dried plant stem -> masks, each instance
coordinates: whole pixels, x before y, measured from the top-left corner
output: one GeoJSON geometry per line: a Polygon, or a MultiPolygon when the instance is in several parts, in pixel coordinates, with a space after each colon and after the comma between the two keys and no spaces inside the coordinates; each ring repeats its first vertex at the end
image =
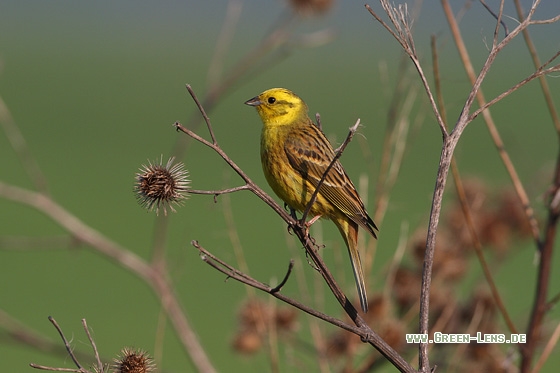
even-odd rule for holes
{"type": "MultiPolygon", "coordinates": [[[[223,58],[231,44],[233,32],[237,26],[242,7],[242,1],[229,1],[227,6],[226,17],[216,46],[214,55],[209,65],[207,80],[208,85],[207,92],[203,101],[208,111],[212,110],[219,102],[234,86],[249,80],[250,76],[255,76],[283,60],[289,55],[289,51],[293,49],[294,44],[289,42],[292,37],[293,25],[295,17],[293,12],[282,14],[269,33],[264,36],[260,43],[247,53],[236,63],[224,73],[223,58]],[[271,64],[262,63],[267,56],[273,56],[271,64]]],[[[153,264],[164,266],[162,260],[165,254],[165,241],[169,227],[169,219],[157,219],[154,226],[153,264]]],[[[187,137],[178,137],[171,153],[179,160],[183,157],[187,148],[187,137]]],[[[197,128],[201,122],[199,113],[194,113],[189,122],[189,128],[197,128]]],[[[330,35],[326,33],[315,39],[315,45],[328,42],[330,35]]],[[[218,192],[215,196],[222,194],[218,192]]]]}
{"type": "MultiPolygon", "coordinates": [[[[268,293],[276,298],[301,310],[313,316],[340,328],[360,336],[364,343],[368,343],[374,347],[390,361],[402,372],[415,372],[415,370],[395,351],[390,347],[372,330],[369,327],[345,297],[345,310],[353,310],[352,319],[356,325],[348,324],[341,320],[325,314],[291,298],[286,296],[280,292],[280,286],[272,287],[256,280],[226,263],[201,246],[197,241],[193,241],[191,244],[200,251],[202,260],[217,270],[238,281],[262,291],[268,293]]],[[[318,259],[320,272],[328,270],[323,261],[318,259]]],[[[284,284],[287,279],[288,273],[283,282],[284,284]]],[[[330,273],[326,273],[331,277],[330,273]]]]}
{"type": "MultiPolygon", "coordinates": [[[[527,27],[529,22],[525,21],[509,34],[498,44],[496,39],[486,62],[481,72],[477,77],[468,52],[458,25],[449,4],[447,0],[442,0],[442,4],[444,12],[450,26],[451,31],[461,59],[469,80],[477,90],[473,89],[469,98],[471,105],[475,97],[478,99],[479,106],[486,109],[489,107],[480,88],[482,81],[480,78],[485,76],[497,54],[505,45],[523,29],[527,27]]],[[[512,181],[514,187],[523,207],[534,237],[538,242],[539,236],[539,230],[537,222],[527,194],[511,160],[491,115],[489,110],[485,110],[476,112],[472,119],[481,112],[487,125],[488,129],[501,158],[512,181]]],[[[493,100],[492,104],[498,102],[493,100]]]]}
{"type": "MultiPolygon", "coordinates": [[[[317,362],[320,373],[328,373],[331,371],[328,357],[327,356],[327,339],[321,328],[320,320],[308,314],[308,325],[309,331],[313,340],[313,346],[316,352],[317,362]]],[[[304,263],[301,259],[295,263],[294,271],[299,292],[302,299],[314,299],[313,303],[318,309],[323,303],[323,293],[318,291],[312,295],[310,293],[303,266],[298,264],[304,263]]],[[[291,253],[297,253],[299,259],[301,250],[289,236],[289,232],[285,231],[286,245],[289,249],[291,253]]]]}
{"type": "MultiPolygon", "coordinates": [[[[540,21],[531,20],[541,0],[534,1],[526,18],[500,41],[498,33],[503,13],[503,0],[501,3],[494,34],[493,43],[487,58],[480,72],[476,75],[471,64],[456,21],[447,0],[442,0],[442,5],[467,73],[472,84],[472,88],[452,131],[448,131],[436,103],[416,53],[407,12],[406,5],[400,5],[397,9],[386,0],[380,0],[383,9],[392,23],[392,28],[366,4],[366,7],[372,16],[399,42],[403,49],[411,59],[418,72],[426,91],[433,110],[443,136],[443,141],[430,215],[424,260],[420,301],[420,312],[419,333],[428,333],[429,321],[429,298],[436,234],[440,216],[442,199],[455,148],[466,126],[480,113],[484,116],[493,139],[498,147],[502,160],[506,166],[524,208],[535,238],[539,237],[537,224],[527,196],[508,155],[503,148],[503,143],[487,109],[507,95],[538,76],[541,72],[537,72],[497,98],[487,103],[481,91],[481,85],[499,52],[514,38],[523,30],[531,24],[540,24],[556,22],[560,16],[540,21]],[[475,100],[478,100],[479,106],[484,111],[476,111],[471,115],[471,110],[475,100]]],[[[419,370],[426,373],[430,370],[427,344],[420,344],[419,370]]],[[[546,268],[538,273],[547,272],[546,268]]],[[[558,179],[560,182],[560,171],[558,179]]]]}
{"type": "MultiPolygon", "coordinates": [[[[390,104],[387,118],[385,135],[383,143],[379,174],[377,179],[376,190],[376,199],[373,219],[381,225],[388,207],[391,192],[393,187],[397,180],[407,143],[407,137],[410,126],[409,116],[418,95],[418,90],[416,86],[411,85],[409,74],[402,63],[399,66],[398,81],[390,104]]],[[[372,261],[366,259],[366,263],[372,261]]],[[[368,264],[365,267],[367,272],[368,264]]]]}
{"type": "Polygon", "coordinates": [[[48,188],[47,181],[35,158],[32,154],[23,135],[13,119],[7,106],[2,98],[0,96],[0,126],[5,134],[12,148],[19,159],[24,169],[33,183],[36,189],[44,193],[48,193],[48,188]]]}
{"type": "MultiPolygon", "coordinates": [[[[56,321],[53,317],[49,316],[48,318],[55,328],[59,334],[63,342],[67,352],[70,357],[78,369],[58,368],[44,366],[32,363],[31,362],[30,366],[36,369],[42,370],[55,371],[75,372],[86,373],[90,373],[90,371],[82,367],[74,353],[73,350],[65,336],[62,330],[56,321]]],[[[83,324],[89,339],[93,346],[96,353],[96,357],[100,367],[103,369],[102,363],[100,362],[96,347],[95,346],[87,328],[87,325],[83,319],[83,324]]],[[[103,370],[100,371],[103,372],[103,370]]]]}
{"type": "Polygon", "coordinates": [[[92,373],[89,371],[84,369],[62,368],[52,367],[31,363],[30,366],[35,369],[42,370],[52,371],[67,372],[88,373],[92,373]]]}
{"type": "Polygon", "coordinates": [[[480,240],[476,231],[463,184],[459,174],[458,167],[454,161],[452,164],[452,173],[456,188],[457,193],[466,222],[467,227],[469,231],[477,257],[482,269],[493,298],[511,334],[519,334],[506,308],[495,283],[489,266],[485,259],[480,240]]]}
{"type": "Polygon", "coordinates": [[[215,46],[214,54],[209,65],[207,75],[207,85],[211,87],[218,83],[223,70],[224,61],[226,61],[226,53],[232,43],[233,37],[241,15],[243,6],[243,2],[239,0],[231,0],[227,2],[226,15],[215,46]]]}
{"type": "MultiPolygon", "coordinates": [[[[541,329],[544,317],[548,307],[547,301],[551,270],[552,256],[557,234],[557,227],[560,216],[560,209],[556,206],[550,205],[547,219],[544,231],[542,243],[539,247],[539,254],[540,254],[534,303],[527,329],[527,343],[519,347],[522,356],[521,369],[522,373],[530,371],[532,361],[541,333],[541,329]]],[[[560,153],[558,156],[552,188],[555,195],[560,189],[560,153]]]]}
{"type": "MultiPolygon", "coordinates": [[[[441,213],[442,201],[448,174],[453,153],[457,143],[458,137],[452,136],[445,137],[440,158],[434,191],[426,241],[426,247],[423,265],[421,290],[420,299],[420,310],[419,333],[424,334],[429,334],[429,298],[431,282],[431,276],[435,250],[436,234],[439,223],[439,218],[441,213]]],[[[419,363],[419,371],[424,372],[430,372],[428,353],[429,344],[425,343],[421,343],[419,347],[420,352],[419,363]]]]}
{"type": "Polygon", "coordinates": [[[5,198],[31,207],[42,212],[65,229],[79,241],[84,243],[95,251],[110,258],[120,265],[138,276],[151,286],[156,293],[174,326],[177,334],[183,345],[185,351],[200,372],[216,372],[185,315],[165,273],[159,269],[151,266],[141,258],[129,250],[127,250],[84,223],[50,198],[42,193],[30,191],[0,182],[0,196],[5,198]]]}
{"type": "MultiPolygon", "coordinates": [[[[241,169],[218,145],[216,138],[212,137],[212,142],[206,140],[177,122],[174,125],[176,129],[184,133],[218,153],[222,158],[241,178],[245,182],[246,188],[252,192],[272,208],[288,225],[303,245],[308,256],[314,264],[336,298],[356,326],[350,326],[289,298],[280,293],[281,287],[272,288],[253,279],[246,274],[236,270],[201,247],[197,242],[193,240],[193,245],[201,251],[203,260],[216,269],[239,281],[271,294],[276,297],[314,316],[359,335],[363,341],[371,344],[396,367],[402,372],[413,372],[414,370],[400,355],[379,337],[365,322],[350,302],[330,272],[328,268],[316,250],[313,241],[307,232],[308,228],[304,219],[297,220],[289,214],[247,176],[241,169]]],[[[211,122],[206,114],[203,106],[198,100],[190,85],[187,85],[187,89],[205,120],[209,133],[213,134],[211,122]]],[[[337,152],[337,157],[331,164],[338,158],[351,139],[359,124],[359,119],[354,126],[350,128],[348,136],[337,152]]]]}
{"type": "Polygon", "coordinates": [[[83,370],[83,368],[75,356],[71,347],[70,346],[68,341],[64,335],[64,334],[56,321],[53,317],[49,316],[48,318],[49,320],[54,326],[58,332],[60,336],[63,341],[69,355],[76,366],[81,370],[83,370]]]}
{"type": "Polygon", "coordinates": [[[360,119],[358,119],[354,125],[349,128],[349,132],[345,140],[335,151],[335,155],[326,169],[321,178],[317,184],[315,189],[304,211],[300,220],[303,224],[307,220],[306,218],[315,202],[321,187],[325,180],[328,174],[334,165],[341,156],[346,147],[349,143],[353,137],[357,129],[360,124],[360,119]]]}
{"type": "Polygon", "coordinates": [[[409,56],[419,75],[422,83],[428,96],[429,101],[439,126],[445,137],[446,133],[444,123],[439,113],[435,99],[431,91],[427,78],[424,73],[419,59],[416,53],[414,42],[412,36],[410,21],[407,10],[406,4],[399,6],[398,10],[391,5],[388,0],[379,0],[382,6],[395,28],[395,31],[386,23],[383,20],[368,4],[364,4],[366,8],[373,17],[399,42],[405,53],[409,56]]]}
{"type": "MultiPolygon", "coordinates": [[[[249,267],[246,260],[241,242],[238,231],[236,227],[233,211],[231,204],[231,200],[228,195],[225,195],[223,199],[223,214],[225,219],[228,232],[229,239],[232,245],[236,259],[238,265],[243,272],[249,274],[249,267]]],[[[254,297],[255,293],[251,287],[247,287],[247,293],[250,298],[254,297]]]]}
{"type": "MultiPolygon", "coordinates": [[[[66,356],[66,350],[52,340],[27,326],[0,308],[0,327],[2,330],[3,334],[9,335],[15,341],[32,347],[39,351],[52,354],[62,355],[66,356]]],[[[82,358],[86,356],[82,354],[82,358]]]]}
{"type": "MultiPolygon", "coordinates": [[[[545,100],[556,130],[560,134],[560,117],[556,108],[546,77],[542,74],[539,78],[539,82],[541,86],[545,100]]],[[[528,29],[524,29],[522,33],[526,44],[529,51],[534,64],[535,68],[539,68],[542,64],[541,63],[535,46],[532,40],[528,29]]],[[[514,2],[519,20],[523,21],[525,17],[522,10],[521,4],[519,0],[514,0],[514,2]]]]}
{"type": "Polygon", "coordinates": [[[95,359],[96,359],[97,366],[97,370],[100,372],[104,371],[103,370],[103,364],[101,361],[101,359],[95,342],[91,335],[91,334],[87,325],[87,323],[86,318],[82,319],[82,324],[86,334],[94,352],[95,359]]]}
{"type": "MultiPolygon", "coordinates": [[[[482,113],[504,164],[511,178],[512,182],[524,208],[526,216],[532,229],[533,236],[541,254],[537,278],[537,286],[534,304],[527,332],[527,344],[520,346],[522,358],[521,372],[529,372],[537,340],[540,334],[540,329],[546,308],[546,300],[550,275],[550,264],[553,246],[556,236],[556,227],[559,215],[558,209],[550,208],[543,241],[540,240],[539,228],[527,195],[505,148],[488,110],[484,110],[482,113]]],[[[444,11],[449,22],[462,59],[470,79],[474,86],[479,79],[475,79],[471,62],[464,46],[461,35],[448,3],[444,0],[444,11]]],[[[492,50],[485,65],[489,68],[495,54],[517,34],[526,29],[539,1],[535,1],[532,6],[527,17],[521,21],[519,26],[508,35],[499,44],[495,38],[492,50]]],[[[488,104],[479,89],[476,95],[481,109],[485,109],[495,102],[536,77],[543,76],[542,71],[556,71],[558,66],[545,70],[544,67],[558,56],[558,52],[546,63],[542,66],[538,67],[536,72],[488,104]]],[[[554,191],[560,189],[560,157],[556,169],[556,174],[553,184],[554,191]]],[[[479,112],[473,113],[473,117],[479,112]]]]}
{"type": "MultiPolygon", "coordinates": [[[[475,251],[487,282],[497,306],[509,329],[510,333],[518,334],[517,330],[503,302],[493,278],[489,267],[482,251],[482,245],[477,234],[462,180],[460,175],[458,166],[454,157],[451,162],[451,171],[457,193],[469,233],[471,237],[475,251]]],[[[439,67],[435,37],[432,37],[432,54],[435,88],[436,95],[444,123],[447,123],[446,111],[440,81],[439,67]]]]}
{"type": "MultiPolygon", "coordinates": [[[[458,131],[449,134],[445,127],[444,122],[438,110],[437,105],[416,53],[408,19],[406,5],[395,8],[386,0],[380,0],[382,7],[389,18],[395,30],[390,27],[369,5],[365,5],[370,14],[398,41],[405,52],[411,59],[420,77],[442,133],[443,142],[430,215],[423,266],[420,299],[419,333],[428,334],[429,330],[429,298],[437,228],[441,211],[441,205],[446,182],[453,153],[463,128],[458,127],[458,131]]],[[[419,343],[419,372],[426,372],[430,371],[428,352],[428,343],[419,343]]]]}
{"type": "MultiPolygon", "coordinates": [[[[522,359],[521,372],[527,372],[530,370],[532,359],[538,339],[540,335],[540,329],[544,315],[548,308],[547,301],[548,286],[550,270],[550,264],[558,218],[558,209],[552,202],[549,207],[549,215],[545,230],[544,242],[539,246],[540,252],[539,275],[538,273],[536,295],[529,325],[527,331],[528,336],[526,345],[521,350],[522,359]]],[[[539,79],[544,98],[557,133],[560,133],[560,119],[545,76],[541,75],[539,79]]],[[[545,349],[535,365],[531,371],[535,373],[539,371],[557,342],[560,334],[560,324],[556,329],[545,349]]],[[[526,28],[523,32],[523,36],[536,68],[540,69],[541,63],[534,45],[530,36],[529,32],[526,28]]],[[[555,175],[551,195],[555,195],[560,187],[559,181],[560,155],[557,161],[555,175]]],[[[523,21],[524,17],[519,0],[514,0],[519,19],[523,21]]]]}
{"type": "Polygon", "coordinates": [[[545,347],[541,355],[531,371],[531,373],[538,373],[542,368],[542,367],[551,354],[557,344],[560,337],[560,322],[556,327],[545,347]]]}

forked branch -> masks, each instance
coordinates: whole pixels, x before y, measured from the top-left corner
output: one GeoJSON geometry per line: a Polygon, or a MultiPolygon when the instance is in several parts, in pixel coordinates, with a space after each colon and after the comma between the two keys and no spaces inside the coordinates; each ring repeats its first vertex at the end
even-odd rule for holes
{"type": "MultiPolygon", "coordinates": [[[[60,336],[69,355],[77,369],[67,368],[62,368],[50,367],[32,363],[29,365],[33,368],[40,370],[55,371],[70,372],[87,373],[91,373],[90,371],[84,368],[78,360],[73,351],[73,350],[59,325],[53,317],[49,316],[48,319],[53,325],[56,329],[60,336]]],[[[104,372],[103,364],[101,363],[97,349],[95,344],[89,332],[85,318],[81,321],[83,325],[89,340],[93,347],[97,363],[96,371],[100,372],[104,372]]]]}
{"type": "MultiPolygon", "coordinates": [[[[356,326],[353,326],[319,312],[290,298],[283,295],[279,286],[274,288],[262,283],[235,269],[200,246],[197,242],[193,240],[193,245],[199,250],[204,261],[219,271],[236,280],[266,292],[277,298],[327,322],[361,336],[363,341],[372,345],[396,367],[402,372],[416,372],[413,368],[392,348],[376,333],[369,327],[350,302],[322,259],[319,255],[305,225],[305,219],[297,220],[289,214],[247,176],[241,169],[219,146],[215,138],[210,142],[178,123],[174,124],[175,128],[212,149],[221,156],[224,161],[245,181],[245,185],[228,190],[248,190],[252,192],[278,213],[281,218],[287,223],[303,245],[307,254],[311,259],[336,298],[356,326]]],[[[198,101],[194,92],[188,84],[187,87],[206,123],[209,133],[213,134],[212,125],[202,106],[198,101]]],[[[337,151],[337,155],[330,166],[334,164],[354,134],[359,124],[359,119],[354,126],[350,128],[350,132],[342,146],[337,151]]]]}
{"type": "MultiPolygon", "coordinates": [[[[525,19],[520,19],[517,27],[500,39],[499,32],[503,17],[503,7],[504,1],[501,1],[499,12],[495,15],[496,23],[492,47],[480,72],[476,74],[469,61],[465,58],[468,54],[465,46],[460,39],[456,38],[456,43],[468,74],[471,78],[472,88],[465,102],[460,115],[450,133],[446,128],[433,97],[432,91],[427,81],[415,52],[408,21],[404,15],[406,8],[401,6],[397,9],[386,0],[380,0],[381,5],[392,25],[390,26],[366,4],[366,7],[370,13],[398,42],[413,62],[419,74],[431,104],[443,136],[443,141],[433,197],[426,243],[420,300],[420,315],[419,332],[424,334],[429,332],[429,299],[436,235],[440,215],[443,196],[455,148],[465,128],[480,113],[487,114],[488,108],[530,81],[549,72],[558,71],[558,65],[547,69],[547,65],[556,58],[557,54],[530,76],[512,88],[488,103],[484,100],[481,91],[481,86],[500,51],[507,45],[520,33],[530,25],[556,22],[560,16],[544,20],[536,20],[532,19],[541,0],[534,0],[525,19]],[[479,102],[479,110],[473,112],[472,107],[477,98],[479,102]]],[[[453,36],[460,35],[458,26],[447,0],[442,0],[442,4],[450,24],[453,36]]],[[[424,343],[420,345],[419,371],[429,372],[428,345],[424,343]]],[[[526,213],[532,225],[535,237],[539,237],[532,211],[527,199],[523,198],[526,213]]],[[[516,188],[518,192],[521,197],[525,195],[523,189],[516,188]]],[[[553,214],[549,221],[556,222],[558,216],[553,214]]],[[[521,183],[515,183],[517,188],[521,183]]]]}

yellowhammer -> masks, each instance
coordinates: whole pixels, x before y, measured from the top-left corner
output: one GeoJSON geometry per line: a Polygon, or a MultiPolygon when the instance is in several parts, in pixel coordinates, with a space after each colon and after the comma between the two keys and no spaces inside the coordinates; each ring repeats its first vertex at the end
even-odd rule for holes
{"type": "MultiPolygon", "coordinates": [[[[306,103],[292,92],[282,88],[272,88],[245,102],[245,104],[256,107],[264,125],[261,134],[261,162],[266,179],[273,190],[282,200],[292,208],[299,211],[305,210],[319,182],[335,156],[335,152],[326,137],[308,116],[306,103]]],[[[377,227],[366,211],[363,202],[340,162],[336,161],[321,185],[315,201],[309,212],[315,216],[311,221],[315,221],[319,217],[330,219],[336,224],[344,239],[349,251],[362,310],[367,313],[368,304],[363,272],[357,244],[358,238],[358,226],[363,226],[375,239],[377,227]]]]}

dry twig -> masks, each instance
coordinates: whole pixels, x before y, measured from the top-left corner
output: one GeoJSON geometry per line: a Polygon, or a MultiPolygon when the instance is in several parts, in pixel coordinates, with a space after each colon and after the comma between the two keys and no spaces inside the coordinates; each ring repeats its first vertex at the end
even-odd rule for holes
{"type": "MultiPolygon", "coordinates": [[[[240,168],[219,146],[215,137],[211,143],[177,122],[173,125],[177,129],[217,152],[222,158],[245,182],[244,186],[235,188],[235,190],[249,190],[257,196],[277,212],[290,227],[303,245],[307,254],[313,262],[340,304],[357,327],[349,326],[285,296],[279,291],[281,286],[272,288],[253,279],[242,272],[236,270],[204,249],[196,241],[192,242],[203,254],[202,259],[216,269],[239,281],[271,294],[275,297],[295,306],[312,315],[358,335],[365,341],[374,347],[402,372],[413,372],[414,370],[405,360],[370,328],[352,305],[332,275],[324,262],[317,252],[312,239],[308,234],[304,219],[297,220],[285,211],[267,194],[250,179],[240,168]]],[[[191,87],[187,85],[188,90],[202,115],[205,120],[209,133],[213,133],[211,123],[191,87]]],[[[350,141],[359,124],[359,120],[351,129],[343,145],[338,149],[337,158],[341,155],[344,148],[350,141]]],[[[285,278],[286,281],[289,271],[285,278]]]]}
{"type": "MultiPolygon", "coordinates": [[[[537,77],[543,75],[544,71],[556,71],[558,66],[546,70],[546,63],[533,74],[495,99],[486,103],[482,95],[481,86],[500,51],[507,45],[521,32],[531,25],[552,23],[560,19],[560,15],[546,20],[532,20],[540,1],[534,1],[525,19],[520,21],[519,25],[500,40],[498,33],[503,13],[503,0],[497,18],[492,47],[480,72],[476,75],[469,61],[464,57],[468,56],[463,41],[455,36],[460,35],[459,29],[447,0],[442,0],[442,4],[468,74],[472,81],[472,88],[464,105],[461,113],[450,133],[446,128],[416,53],[408,20],[406,6],[401,6],[397,9],[386,0],[380,0],[381,4],[391,23],[392,27],[386,23],[367,4],[366,7],[370,13],[399,43],[405,52],[411,59],[418,72],[424,86],[443,136],[443,142],[433,198],[425,250],[420,307],[420,317],[419,332],[427,335],[429,324],[429,297],[437,227],[438,227],[443,195],[455,148],[466,126],[480,113],[484,115],[488,122],[489,115],[488,108],[506,96],[537,77]],[[473,103],[478,97],[480,109],[471,113],[473,103]]],[[[508,167],[518,193],[521,198],[527,215],[532,225],[535,237],[539,237],[534,216],[525,193],[513,167],[508,167]]],[[[420,344],[419,370],[426,373],[430,370],[427,344],[420,344]]],[[[558,215],[554,214],[548,219],[552,223],[549,227],[555,226],[558,215]]],[[[549,273],[549,260],[545,266],[539,273],[549,273]]],[[[547,242],[553,241],[555,229],[549,229],[549,235],[553,235],[547,242]]],[[[500,152],[504,161],[509,160],[506,152],[500,152]]],[[[560,185],[560,171],[558,176],[556,185],[560,185]]],[[[538,289],[539,294],[546,293],[546,287],[543,291],[538,289]]],[[[553,55],[549,62],[555,59],[557,55],[553,55]]],[[[497,130],[493,135],[496,140],[497,130]]],[[[538,281],[543,286],[547,286],[538,281]]],[[[535,302],[541,304],[545,302],[535,302]]]]}

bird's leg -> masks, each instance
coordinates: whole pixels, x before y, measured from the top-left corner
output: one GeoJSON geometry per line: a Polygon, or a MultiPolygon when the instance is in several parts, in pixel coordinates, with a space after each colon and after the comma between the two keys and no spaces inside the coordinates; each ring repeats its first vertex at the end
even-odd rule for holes
{"type": "Polygon", "coordinates": [[[284,206],[288,208],[289,208],[290,214],[291,217],[295,220],[297,220],[296,210],[289,206],[290,205],[285,204],[284,206]]]}
{"type": "MultiPolygon", "coordinates": [[[[284,203],[284,207],[287,211],[289,208],[290,215],[293,219],[297,221],[298,219],[297,220],[296,210],[294,209],[286,203],[284,203]]],[[[290,235],[293,228],[293,226],[292,224],[288,224],[287,230],[288,228],[288,232],[290,235]]]]}

